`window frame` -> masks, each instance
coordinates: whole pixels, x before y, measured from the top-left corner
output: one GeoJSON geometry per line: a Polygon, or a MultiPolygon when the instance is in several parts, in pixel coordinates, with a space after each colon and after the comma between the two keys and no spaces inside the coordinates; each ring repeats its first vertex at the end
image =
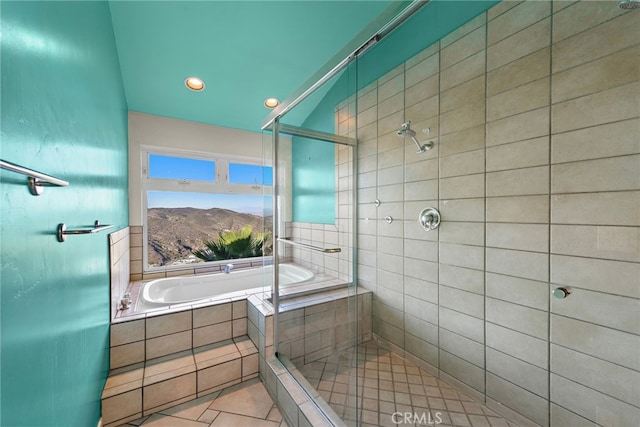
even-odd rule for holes
{"type": "Polygon", "coordinates": [[[226,261],[212,261],[199,263],[168,266],[150,266],[148,260],[148,191],[181,192],[219,194],[253,195],[266,197],[273,195],[273,185],[259,184],[238,184],[229,182],[229,163],[236,163],[266,167],[271,167],[264,164],[262,157],[252,157],[236,156],[207,152],[202,152],[173,148],[141,146],[141,163],[140,167],[142,207],[142,232],[143,272],[147,273],[171,270],[182,270],[186,268],[194,268],[198,266],[206,266],[229,263],[226,261]],[[156,155],[177,157],[215,161],[213,182],[180,179],[162,178],[149,178],[149,159],[151,154],[156,155]]]}

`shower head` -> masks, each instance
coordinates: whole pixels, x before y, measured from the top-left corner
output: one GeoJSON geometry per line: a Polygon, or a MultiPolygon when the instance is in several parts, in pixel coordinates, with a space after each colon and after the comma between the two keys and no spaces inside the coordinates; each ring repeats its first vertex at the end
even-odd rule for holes
{"type": "Polygon", "coordinates": [[[397,135],[405,138],[410,137],[416,145],[418,149],[417,154],[424,153],[424,152],[433,148],[433,143],[434,142],[430,141],[422,145],[417,141],[415,131],[411,130],[410,127],[411,121],[406,121],[408,122],[403,123],[401,129],[396,132],[397,135]]]}
{"type": "Polygon", "coordinates": [[[640,8],[640,0],[623,0],[618,3],[618,7],[622,9],[635,9],[640,8]]]}

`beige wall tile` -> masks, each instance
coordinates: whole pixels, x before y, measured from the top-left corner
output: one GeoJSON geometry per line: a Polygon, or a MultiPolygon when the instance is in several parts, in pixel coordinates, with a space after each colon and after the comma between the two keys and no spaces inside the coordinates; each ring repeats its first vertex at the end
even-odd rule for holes
{"type": "Polygon", "coordinates": [[[549,229],[548,225],[536,224],[518,224],[486,223],[486,243],[487,247],[522,250],[540,252],[547,252],[549,245],[549,229]]]}
{"type": "Polygon", "coordinates": [[[440,243],[439,255],[440,263],[475,269],[482,270],[484,266],[484,247],[444,243],[440,243]]]}
{"type": "Polygon", "coordinates": [[[479,367],[483,367],[485,362],[484,353],[484,346],[481,344],[457,334],[451,332],[445,329],[441,328],[439,330],[439,344],[440,348],[465,360],[479,367]]]}
{"type": "MultiPolygon", "coordinates": [[[[637,15],[627,13],[574,36],[555,43],[552,53],[552,68],[554,73],[585,63],[621,50],[636,44],[636,40],[624,36],[629,31],[633,32],[637,27],[637,15]]],[[[572,8],[568,8],[563,13],[570,14],[572,8]]]]}
{"type": "Polygon", "coordinates": [[[121,394],[102,400],[102,421],[105,425],[112,422],[124,419],[137,414],[142,414],[142,389],[141,388],[125,393],[121,394]]]}
{"type": "Polygon", "coordinates": [[[440,198],[443,199],[468,198],[475,198],[484,196],[485,187],[484,180],[484,174],[475,174],[449,178],[440,179],[440,198]]]}
{"type": "Polygon", "coordinates": [[[640,298],[640,287],[637,286],[640,275],[640,264],[634,263],[604,260],[557,255],[551,255],[551,282],[560,285],[567,285],[590,290],[628,296],[634,298],[640,298]]]}
{"type": "Polygon", "coordinates": [[[637,100],[640,96],[640,84],[636,83],[610,89],[594,94],[563,102],[552,106],[552,132],[557,133],[617,121],[639,117],[639,110],[637,100]]]}
{"type": "Polygon", "coordinates": [[[441,69],[444,70],[466,58],[476,53],[484,50],[486,43],[486,27],[483,25],[441,49],[440,57],[441,69]]]}
{"type": "Polygon", "coordinates": [[[424,160],[407,165],[404,168],[404,178],[405,182],[420,181],[435,179],[438,177],[438,159],[426,159],[424,160]]]}
{"type": "Polygon", "coordinates": [[[440,360],[439,369],[456,378],[460,381],[470,386],[479,391],[484,392],[484,371],[483,369],[468,362],[450,353],[440,350],[440,360]]]}
{"type": "Polygon", "coordinates": [[[484,150],[476,150],[463,153],[440,157],[440,178],[483,173],[485,168],[485,154],[484,150]]]}
{"type": "MultiPolygon", "coordinates": [[[[377,110],[377,115],[378,119],[383,118],[394,113],[401,111],[404,107],[404,92],[401,92],[388,98],[378,104],[377,107],[373,107],[369,110],[377,110]]],[[[364,120],[364,118],[359,117],[359,120],[364,120]]],[[[364,124],[368,123],[365,120],[363,123],[364,124]]]]}
{"type": "Polygon", "coordinates": [[[512,357],[507,354],[497,351],[491,348],[487,348],[487,371],[492,373],[544,398],[548,400],[548,371],[530,364],[519,359],[512,357]]]}
{"type": "Polygon", "coordinates": [[[482,295],[484,292],[484,273],[483,271],[444,264],[440,264],[439,267],[439,283],[447,286],[482,295]]]}
{"type": "Polygon", "coordinates": [[[486,165],[487,171],[495,171],[513,169],[534,166],[545,165],[549,163],[549,137],[544,137],[528,140],[487,148],[486,153],[487,160],[486,165]]]}
{"type": "Polygon", "coordinates": [[[192,327],[192,315],[191,311],[186,311],[177,313],[152,317],[146,319],[146,335],[147,339],[170,334],[182,331],[190,330],[192,327]]]}
{"type": "Polygon", "coordinates": [[[640,347],[640,337],[635,335],[554,314],[551,314],[551,342],[628,368],[640,371],[640,358],[637,351],[640,347]]]}
{"type": "Polygon", "coordinates": [[[555,193],[636,190],[640,188],[640,155],[627,156],[601,159],[555,165],[551,167],[552,179],[552,192],[555,193]]]}
{"type": "Polygon", "coordinates": [[[446,307],[456,311],[461,312],[479,318],[484,318],[484,297],[478,294],[464,291],[446,286],[440,286],[439,291],[439,303],[441,307],[446,307]]]}
{"type": "Polygon", "coordinates": [[[484,100],[468,103],[462,107],[440,115],[440,131],[441,135],[459,131],[479,125],[485,122],[485,105],[484,100]]]}
{"type": "Polygon", "coordinates": [[[114,369],[141,362],[145,360],[145,345],[144,341],[136,342],[110,348],[110,368],[114,369]]]}
{"type": "Polygon", "coordinates": [[[588,30],[600,24],[625,13],[625,10],[615,7],[611,7],[611,4],[605,1],[580,1],[561,11],[554,8],[558,13],[554,16],[553,41],[558,42],[583,31],[588,30]]]}
{"type": "Polygon", "coordinates": [[[486,248],[486,271],[491,272],[505,274],[538,281],[548,281],[549,262],[547,254],[503,249],[486,248]]]}
{"type": "Polygon", "coordinates": [[[544,107],[537,110],[530,111],[491,122],[486,124],[487,133],[486,140],[486,146],[492,146],[517,141],[535,138],[548,135],[550,118],[549,113],[549,107],[544,107]]]}
{"type": "Polygon", "coordinates": [[[553,298],[551,304],[551,311],[554,313],[581,320],[617,329],[622,331],[636,334],[640,334],[640,300],[628,297],[608,294],[575,288],[571,288],[569,297],[562,299],[553,298]]]}
{"type": "Polygon", "coordinates": [[[405,334],[406,351],[417,356],[421,360],[425,361],[430,364],[434,366],[438,366],[438,347],[425,341],[418,338],[410,334],[405,334]]]}
{"type": "Polygon", "coordinates": [[[483,100],[485,96],[485,81],[484,76],[480,76],[460,85],[454,87],[442,93],[440,103],[441,114],[442,113],[461,107],[471,102],[478,100],[483,100]]]}
{"type": "Polygon", "coordinates": [[[380,139],[385,135],[393,133],[393,137],[397,138],[396,132],[400,127],[404,120],[404,112],[398,112],[382,119],[378,121],[378,135],[379,139],[378,143],[381,143],[380,139]]]}
{"type": "Polygon", "coordinates": [[[461,61],[447,69],[446,72],[441,73],[440,82],[440,90],[445,91],[453,87],[471,80],[485,73],[485,55],[483,50],[461,61]]]}
{"type": "Polygon", "coordinates": [[[358,102],[357,107],[359,112],[366,110],[377,105],[377,81],[374,81],[369,87],[360,91],[358,98],[358,102]]]}
{"type": "MultiPolygon", "coordinates": [[[[411,182],[404,185],[404,200],[408,201],[415,200],[432,200],[437,199],[438,189],[438,180],[429,180],[427,181],[411,182]]],[[[390,199],[386,197],[382,198],[382,193],[379,193],[379,197],[382,202],[390,199]]],[[[388,196],[393,198],[397,198],[397,196],[388,196]]],[[[402,190],[400,192],[400,197],[403,193],[402,190]]],[[[387,186],[391,188],[396,186],[387,186]]],[[[399,187],[402,189],[402,186],[399,187]]]]}
{"type": "Polygon", "coordinates": [[[505,91],[548,76],[550,72],[550,48],[547,47],[505,65],[492,71],[487,74],[487,96],[492,96],[505,91]]]}
{"type": "Polygon", "coordinates": [[[117,323],[111,325],[110,330],[111,339],[110,344],[112,347],[145,339],[145,322],[143,319],[134,321],[117,323]]]}
{"type": "Polygon", "coordinates": [[[406,87],[410,87],[438,73],[439,71],[439,55],[433,55],[426,58],[420,62],[410,68],[406,69],[406,87]]]}
{"type": "Polygon", "coordinates": [[[640,417],[640,409],[617,400],[597,391],[581,385],[555,374],[551,374],[551,400],[560,405],[584,417],[601,425],[609,425],[632,426],[640,417]]]}
{"type": "MultiPolygon", "coordinates": [[[[438,252],[438,246],[436,242],[410,239],[407,238],[403,240],[404,246],[404,256],[408,258],[422,259],[428,261],[437,262],[438,252]]],[[[396,254],[403,253],[402,246],[399,251],[395,252],[396,254]]]]}
{"type": "Polygon", "coordinates": [[[551,3],[548,1],[525,1],[510,9],[498,17],[492,20],[488,25],[488,45],[492,45],[528,27],[545,18],[551,14],[551,3]]]}
{"type": "Polygon", "coordinates": [[[405,107],[408,107],[439,94],[439,74],[436,74],[423,80],[410,87],[405,90],[405,107]]]}
{"type": "Polygon", "coordinates": [[[439,241],[443,243],[453,243],[483,246],[485,242],[484,226],[482,223],[462,222],[458,222],[454,223],[446,223],[441,225],[440,228],[439,241]]]}
{"type": "Polygon", "coordinates": [[[487,322],[486,325],[486,332],[487,346],[513,356],[543,369],[547,369],[547,363],[548,359],[547,355],[548,347],[546,340],[540,339],[509,329],[487,322]]]}
{"type": "Polygon", "coordinates": [[[192,348],[192,330],[182,332],[163,336],[151,339],[147,339],[145,343],[146,349],[146,358],[147,360],[186,350],[192,348]]]}
{"type": "Polygon", "coordinates": [[[155,408],[165,404],[171,402],[190,396],[195,396],[196,392],[196,373],[192,373],[151,385],[144,388],[143,399],[143,407],[145,414],[149,414],[155,408]]]}
{"type": "Polygon", "coordinates": [[[494,222],[509,222],[532,223],[549,223],[549,196],[513,196],[511,197],[491,197],[486,199],[487,207],[486,209],[487,221],[494,222]]]}
{"type": "Polygon", "coordinates": [[[409,277],[405,277],[404,282],[404,289],[405,295],[437,304],[438,298],[438,285],[421,279],[409,277]]]}
{"type": "Polygon", "coordinates": [[[481,319],[477,318],[455,311],[442,307],[438,311],[440,328],[446,329],[457,334],[473,340],[479,343],[484,343],[484,326],[485,322],[481,319]]]}
{"type": "Polygon", "coordinates": [[[437,282],[437,274],[438,264],[427,261],[408,258],[404,258],[404,275],[412,277],[427,280],[433,282],[437,282]]]}
{"type": "Polygon", "coordinates": [[[546,77],[514,88],[490,97],[487,100],[487,121],[494,121],[506,117],[547,106],[549,103],[549,93],[550,79],[546,77]]]}
{"type": "Polygon", "coordinates": [[[224,304],[220,304],[204,308],[193,310],[193,327],[195,328],[222,322],[230,321],[232,317],[232,303],[228,303],[224,304]]]}
{"type": "Polygon", "coordinates": [[[482,124],[477,126],[444,135],[443,134],[439,139],[440,156],[452,154],[484,148],[485,140],[485,125],[482,124]]]}
{"type": "Polygon", "coordinates": [[[487,396],[493,398],[509,408],[522,414],[529,419],[542,426],[548,426],[548,401],[495,375],[487,372],[487,396]]]}
{"type": "Polygon", "coordinates": [[[640,191],[620,191],[622,192],[565,194],[553,195],[551,199],[551,215],[552,223],[561,224],[590,224],[594,222],[593,212],[607,212],[608,223],[623,226],[640,226],[640,191]]]}
{"type": "Polygon", "coordinates": [[[557,103],[569,99],[580,97],[637,81],[637,77],[640,73],[640,61],[636,58],[640,57],[640,45],[638,45],[599,59],[558,73],[553,75],[552,94],[552,102],[557,103]]]}
{"type": "Polygon", "coordinates": [[[193,347],[198,347],[226,340],[232,338],[232,321],[227,321],[229,322],[217,323],[218,324],[193,329],[193,347]]]}
{"type": "Polygon", "coordinates": [[[510,328],[523,333],[529,334],[546,341],[548,333],[548,315],[546,311],[538,310],[512,303],[490,298],[486,298],[486,320],[495,324],[510,328]]]}
{"type": "Polygon", "coordinates": [[[486,274],[486,296],[507,301],[535,308],[541,310],[548,310],[549,304],[549,288],[548,283],[488,272],[486,274]]]}
{"type": "Polygon", "coordinates": [[[640,131],[640,120],[633,119],[619,122],[601,125],[554,135],[551,136],[552,146],[551,158],[553,163],[560,163],[581,160],[593,159],[640,153],[640,140],[637,136],[640,131]],[[603,144],[604,139],[609,143],[603,144]]]}
{"type": "MultiPolygon", "coordinates": [[[[492,70],[502,66],[546,47],[550,45],[550,19],[547,18],[515,34],[504,39],[489,47],[487,51],[487,70],[492,70]]],[[[493,25],[490,22],[489,26],[493,25]]]]}
{"type": "Polygon", "coordinates": [[[380,116],[380,118],[384,117],[389,114],[378,116],[378,109],[377,105],[364,110],[364,109],[360,112],[359,112],[357,117],[358,125],[362,127],[366,126],[376,121],[380,116]]]}
{"type": "Polygon", "coordinates": [[[487,196],[517,196],[528,195],[545,194],[549,192],[549,166],[541,166],[529,168],[487,173],[486,180],[487,196]]]}
{"type": "Polygon", "coordinates": [[[404,325],[405,332],[410,334],[420,339],[438,345],[438,327],[434,324],[413,316],[406,314],[405,317],[405,327],[404,325]]]}
{"type": "MultiPolygon", "coordinates": [[[[412,121],[412,123],[418,123],[437,116],[439,111],[439,96],[435,96],[419,102],[407,108],[405,114],[406,119],[412,121]]],[[[416,137],[420,140],[426,137],[422,132],[416,134],[416,137]]],[[[414,129],[418,132],[418,128],[414,129]]]]}
{"type": "Polygon", "coordinates": [[[563,347],[551,344],[551,371],[559,375],[635,406],[640,406],[640,373],[563,347]],[[595,371],[599,375],[594,375],[595,371]]]}
{"type": "Polygon", "coordinates": [[[551,251],[555,254],[583,256],[614,260],[640,262],[640,227],[592,226],[562,225],[551,225],[551,251]]]}
{"type": "MultiPolygon", "coordinates": [[[[556,426],[587,427],[598,427],[598,425],[588,420],[553,403],[551,405],[551,421],[552,425],[556,426]]],[[[555,0],[556,2],[560,2],[560,0],[555,0]]]]}
{"type": "Polygon", "coordinates": [[[485,200],[481,198],[475,198],[476,199],[441,200],[439,208],[441,215],[442,221],[483,221],[485,214],[485,200]]]}

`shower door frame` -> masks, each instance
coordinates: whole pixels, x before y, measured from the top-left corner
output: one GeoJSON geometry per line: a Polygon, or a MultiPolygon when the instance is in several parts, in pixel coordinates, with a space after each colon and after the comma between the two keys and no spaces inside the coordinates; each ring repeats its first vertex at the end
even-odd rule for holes
{"type": "MultiPolygon", "coordinates": [[[[280,123],[280,119],[276,117],[271,124],[272,137],[273,191],[272,207],[273,217],[273,243],[272,256],[273,260],[272,293],[273,317],[273,339],[274,353],[278,358],[279,336],[279,250],[278,240],[280,236],[280,225],[278,205],[278,201],[280,194],[278,182],[278,153],[280,134],[295,136],[352,147],[352,173],[351,190],[352,194],[351,201],[352,208],[351,223],[351,282],[349,286],[357,290],[357,275],[358,249],[357,245],[358,225],[358,205],[357,201],[358,181],[358,143],[357,139],[280,123]]],[[[358,308],[356,302],[356,329],[355,334],[357,338],[357,322],[358,308]]],[[[353,296],[358,296],[355,291],[353,296]]]]}

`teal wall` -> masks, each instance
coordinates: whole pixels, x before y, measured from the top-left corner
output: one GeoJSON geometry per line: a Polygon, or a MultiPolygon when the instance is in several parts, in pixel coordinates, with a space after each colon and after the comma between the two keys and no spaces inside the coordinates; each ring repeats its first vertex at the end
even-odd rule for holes
{"type": "MultiPolygon", "coordinates": [[[[473,1],[433,0],[388,36],[361,57],[344,72],[305,121],[303,127],[335,134],[334,123],[335,106],[362,88],[497,3],[500,0],[473,1]]],[[[293,179],[293,220],[301,222],[334,223],[335,201],[333,149],[330,143],[320,147],[314,142],[294,139],[292,147],[293,159],[292,173],[293,179]],[[312,159],[319,159],[313,166],[312,159]]]]}
{"type": "Polygon", "coordinates": [[[68,180],[71,186],[64,188],[47,188],[40,197],[31,196],[25,184],[26,177],[7,171],[0,171],[1,223],[0,254],[1,377],[0,426],[96,426],[100,416],[100,396],[108,371],[109,313],[109,269],[107,232],[81,236],[70,236],[66,243],[59,243],[54,236],[57,224],[64,221],[71,228],[91,225],[95,219],[121,228],[128,224],[127,171],[127,111],[108,5],[104,2],[59,2],[1,1],[2,28],[1,63],[1,158],[68,180]]]}

